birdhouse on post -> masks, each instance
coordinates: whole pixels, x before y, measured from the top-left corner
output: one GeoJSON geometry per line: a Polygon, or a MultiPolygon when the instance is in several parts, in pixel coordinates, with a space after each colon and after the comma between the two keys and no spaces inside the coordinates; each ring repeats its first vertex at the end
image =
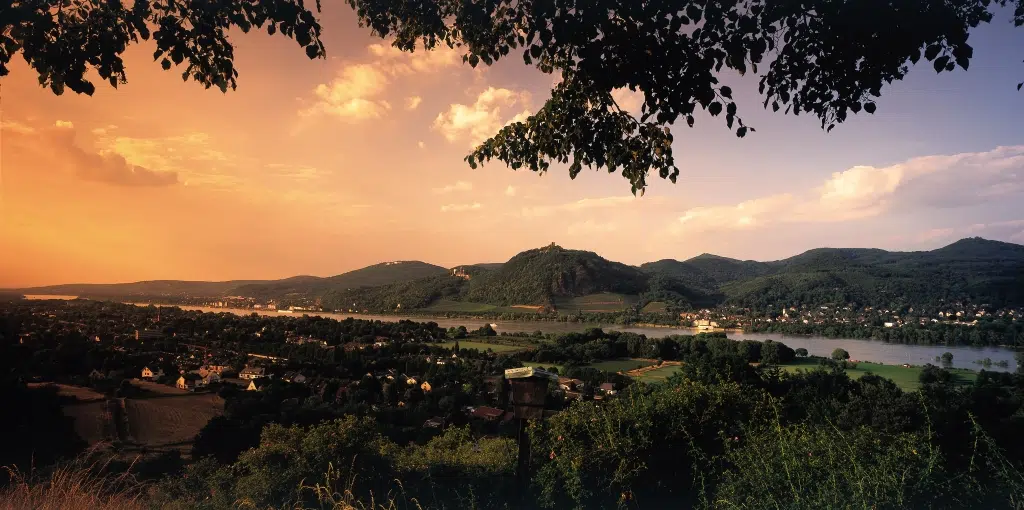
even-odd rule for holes
{"type": "Polygon", "coordinates": [[[553,373],[533,367],[523,367],[505,370],[505,376],[510,385],[514,417],[520,419],[542,419],[546,400],[549,381],[557,381],[558,377],[553,373]]]}
{"type": "MultiPolygon", "coordinates": [[[[557,381],[558,377],[554,374],[531,366],[505,370],[505,376],[511,388],[511,398],[514,416],[519,421],[517,476],[520,497],[524,498],[530,475],[530,442],[527,430],[527,421],[533,419],[542,419],[546,401],[548,385],[552,380],[557,381]]],[[[524,504],[525,500],[521,499],[520,505],[524,504]]]]}

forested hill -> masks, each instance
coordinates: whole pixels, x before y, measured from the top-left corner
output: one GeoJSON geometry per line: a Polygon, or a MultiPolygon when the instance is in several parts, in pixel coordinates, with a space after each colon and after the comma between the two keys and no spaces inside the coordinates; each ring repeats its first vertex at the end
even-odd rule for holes
{"type": "Polygon", "coordinates": [[[771,263],[738,260],[706,253],[684,261],[665,259],[655,262],[645,263],[641,267],[645,272],[662,274],[672,277],[689,286],[711,292],[717,291],[722,285],[733,281],[755,277],[769,273],[772,267],[771,263]]]}
{"type": "Polygon", "coordinates": [[[547,247],[523,251],[502,264],[482,264],[456,267],[457,275],[450,274],[394,284],[374,289],[329,293],[323,300],[325,305],[337,303],[343,307],[374,310],[400,308],[422,308],[441,300],[459,301],[499,306],[551,306],[563,299],[600,293],[638,295],[648,291],[650,275],[635,267],[607,260],[592,252],[566,249],[554,244],[547,247]]]}
{"type": "Polygon", "coordinates": [[[770,270],[767,274],[726,283],[720,288],[727,302],[757,308],[783,306],[855,303],[862,305],[893,307],[904,305],[933,305],[963,301],[995,306],[1024,306],[1024,246],[972,237],[936,250],[920,252],[890,252],[874,249],[815,249],[785,260],[768,263],[770,270]]]}
{"type": "Polygon", "coordinates": [[[380,263],[331,277],[299,280],[289,279],[238,286],[234,291],[237,295],[262,299],[282,299],[292,296],[319,296],[331,291],[342,291],[367,287],[375,287],[447,274],[448,270],[442,267],[418,261],[401,261],[380,263]]]}
{"type": "Polygon", "coordinates": [[[567,249],[554,245],[521,252],[506,262],[459,266],[451,269],[415,261],[382,263],[329,278],[303,276],[273,281],[192,282],[158,281],[111,285],[67,285],[21,290],[26,293],[72,294],[93,297],[148,296],[242,296],[284,302],[320,301],[325,308],[385,311],[429,308],[443,312],[438,303],[458,303],[452,310],[470,311],[509,307],[535,307],[585,309],[603,308],[613,311],[612,301],[638,309],[651,302],[665,303],[671,308],[703,307],[724,304],[764,309],[786,306],[851,305],[887,307],[937,305],[959,301],[1003,307],[1024,307],[1024,246],[972,237],[932,251],[893,252],[877,249],[817,248],[783,260],[763,262],[703,254],[684,261],[666,259],[636,267],[608,260],[592,252],[567,249]],[[586,296],[604,296],[586,301],[586,296]]]}
{"type": "Polygon", "coordinates": [[[209,297],[240,296],[262,299],[282,299],[288,296],[315,296],[337,289],[343,290],[352,288],[381,286],[397,282],[414,280],[426,277],[447,274],[446,268],[418,261],[398,261],[381,263],[330,277],[298,276],[277,280],[240,280],[216,282],[160,280],[113,284],[71,284],[21,289],[15,289],[26,294],[53,294],[103,298],[146,297],[209,297]]]}
{"type": "Polygon", "coordinates": [[[495,271],[481,273],[480,277],[470,280],[467,298],[471,301],[479,301],[503,305],[528,304],[548,304],[559,298],[606,292],[634,295],[644,292],[647,288],[648,275],[635,267],[607,260],[592,252],[566,249],[555,245],[529,250],[517,254],[495,271]]]}

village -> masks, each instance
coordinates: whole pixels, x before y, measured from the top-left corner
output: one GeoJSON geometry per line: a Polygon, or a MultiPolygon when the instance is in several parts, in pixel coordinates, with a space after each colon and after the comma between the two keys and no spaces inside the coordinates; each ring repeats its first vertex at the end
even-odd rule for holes
{"type": "Polygon", "coordinates": [[[790,306],[768,311],[760,311],[749,308],[725,307],[714,309],[703,309],[693,312],[679,313],[680,322],[702,330],[717,329],[740,329],[769,324],[797,324],[822,326],[831,325],[855,325],[873,327],[896,328],[912,325],[927,326],[935,324],[951,326],[977,326],[980,321],[1003,320],[1017,323],[1024,315],[1024,309],[995,309],[985,304],[953,303],[945,307],[929,309],[909,306],[902,309],[844,306],[790,306]]]}

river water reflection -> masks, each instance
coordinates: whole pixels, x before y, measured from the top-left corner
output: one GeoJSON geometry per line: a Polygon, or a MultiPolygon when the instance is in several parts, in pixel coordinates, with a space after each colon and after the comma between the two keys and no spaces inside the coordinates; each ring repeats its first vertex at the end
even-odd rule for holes
{"type": "MultiPolygon", "coordinates": [[[[769,339],[780,341],[792,348],[805,348],[810,355],[829,356],[834,349],[842,348],[849,352],[851,359],[889,364],[903,364],[922,365],[926,363],[936,363],[935,358],[945,352],[953,353],[953,367],[978,370],[984,367],[974,362],[989,358],[994,363],[986,370],[1006,372],[1016,370],[1014,350],[1002,347],[932,346],[887,343],[873,340],[757,333],[745,333],[738,331],[728,331],[727,337],[738,340],[752,340],[763,341],[769,339]],[[1008,366],[1000,367],[993,364],[1000,361],[1006,361],[1008,366]]],[[[438,318],[407,316],[360,314],[346,314],[319,312],[309,314],[341,320],[348,318],[388,321],[410,320],[420,322],[432,321],[443,327],[464,326],[472,330],[489,323],[494,324],[499,333],[533,332],[556,333],[579,332],[593,327],[642,334],[654,338],[675,335],[696,334],[696,328],[676,327],[630,326],[595,323],[576,323],[545,321],[490,321],[485,319],[463,318],[438,318]]],[[[266,316],[301,316],[301,313],[284,313],[272,311],[194,306],[179,306],[183,309],[214,313],[232,313],[238,315],[248,315],[254,313],[266,316]]],[[[75,299],[75,296],[31,295],[27,299],[75,299]]],[[[146,307],[148,303],[130,303],[146,307]]]]}
{"type": "MultiPolygon", "coordinates": [[[[953,353],[953,367],[980,370],[983,366],[974,362],[989,358],[994,363],[1003,360],[1009,363],[1008,367],[989,366],[986,370],[1007,372],[1015,370],[1014,350],[1002,347],[933,346],[898,344],[863,339],[829,338],[814,336],[800,336],[729,331],[727,337],[738,340],[745,339],[763,341],[769,339],[780,341],[792,348],[806,348],[811,355],[829,356],[834,349],[842,348],[848,351],[852,359],[889,364],[903,364],[922,365],[926,363],[936,363],[935,358],[945,352],[953,353]]],[[[407,316],[360,314],[345,314],[316,312],[310,314],[342,320],[350,317],[355,319],[389,321],[409,320],[421,322],[432,321],[445,328],[462,325],[472,330],[489,323],[495,324],[498,333],[533,332],[556,333],[579,332],[593,327],[642,334],[654,338],[680,334],[696,334],[696,328],[676,327],[630,326],[595,323],[576,323],[545,321],[494,321],[470,318],[436,318],[407,316]]],[[[268,316],[300,316],[301,312],[293,314],[257,310],[182,306],[183,309],[217,313],[226,312],[244,315],[255,313],[268,316]]]]}

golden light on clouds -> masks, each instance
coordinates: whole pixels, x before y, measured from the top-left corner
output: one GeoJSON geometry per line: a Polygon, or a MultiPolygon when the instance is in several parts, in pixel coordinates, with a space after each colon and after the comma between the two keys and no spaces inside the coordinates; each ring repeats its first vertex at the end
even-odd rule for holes
{"type": "MultiPolygon", "coordinates": [[[[842,223],[882,217],[904,207],[934,207],[944,203],[975,204],[1024,192],[1024,147],[1014,146],[947,156],[896,159],[868,167],[869,160],[817,165],[813,178],[787,180],[792,153],[808,141],[770,140],[789,149],[755,148],[758,139],[712,138],[711,130],[687,132],[675,154],[687,169],[676,186],[656,180],[643,198],[633,197],[621,176],[592,171],[572,182],[560,164],[541,177],[526,170],[514,172],[497,162],[473,171],[462,161],[469,149],[512,121],[523,120],[543,105],[555,77],[526,69],[519,61],[471,69],[456,49],[404,53],[358,29],[349,10],[342,8],[327,26],[329,59],[309,62],[289,41],[257,33],[235,36],[239,90],[225,94],[182,81],[152,61],[152,46],[143,44],[125,53],[129,82],[116,90],[101,87],[93,97],[50,94],[20,59],[12,60],[12,73],[3,79],[4,107],[0,192],[0,287],[152,279],[235,279],[278,278],[302,274],[331,275],[386,260],[418,259],[442,265],[503,261],[519,251],[556,242],[631,263],[717,251],[729,255],[741,238],[750,239],[758,258],[766,245],[787,256],[797,248],[776,246],[773,236],[793,230],[791,224],[833,230],[842,223]],[[726,179],[707,186],[733,165],[747,171],[744,182],[726,179]],[[770,149],[782,153],[773,164],[761,160],[770,149]],[[745,150],[752,154],[748,160],[729,159],[745,150]]],[[[644,98],[623,88],[612,95],[623,109],[638,114],[644,98]]],[[[963,230],[931,224],[918,237],[936,240],[963,230]]]]}
{"type": "Polygon", "coordinates": [[[518,92],[504,88],[489,87],[478,95],[472,105],[458,104],[451,104],[447,111],[438,114],[433,125],[449,142],[464,141],[468,147],[475,147],[506,125],[512,123],[526,120],[530,114],[530,94],[524,91],[518,92]]]}

